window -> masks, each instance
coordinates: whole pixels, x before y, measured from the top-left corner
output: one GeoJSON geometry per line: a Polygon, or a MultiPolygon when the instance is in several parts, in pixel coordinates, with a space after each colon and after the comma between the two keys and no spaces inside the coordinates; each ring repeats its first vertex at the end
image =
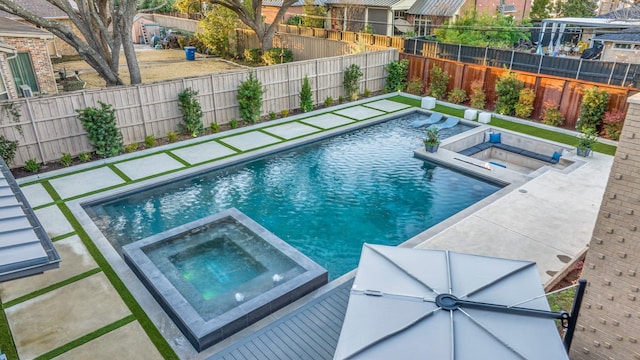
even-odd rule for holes
{"type": "Polygon", "coordinates": [[[394,19],[405,19],[405,13],[407,13],[403,10],[395,10],[394,13],[394,19]]]}
{"type": "Polygon", "coordinates": [[[430,20],[425,17],[427,16],[423,15],[417,15],[414,19],[414,26],[416,33],[417,36],[425,36],[430,35],[430,20]]]}
{"type": "MultiPolygon", "coordinates": [[[[20,85],[28,85],[34,93],[38,92],[39,90],[34,70],[32,63],[30,53],[18,53],[16,57],[17,58],[9,59],[9,63],[13,76],[15,84],[17,89],[20,89],[20,85]]],[[[23,96],[20,92],[18,96],[23,96]]]]}
{"type": "Polygon", "coordinates": [[[0,100],[4,100],[9,99],[8,94],[8,92],[5,85],[4,78],[4,77],[0,75],[0,100]]]}
{"type": "Polygon", "coordinates": [[[615,43],[614,46],[615,49],[631,49],[633,48],[631,44],[617,43],[615,43]]]}

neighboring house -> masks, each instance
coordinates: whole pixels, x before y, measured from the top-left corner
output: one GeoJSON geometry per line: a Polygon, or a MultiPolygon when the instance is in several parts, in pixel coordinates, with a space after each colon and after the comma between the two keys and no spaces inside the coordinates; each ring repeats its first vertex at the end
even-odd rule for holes
{"type": "Polygon", "coordinates": [[[350,0],[326,0],[331,20],[331,29],[345,31],[362,32],[368,28],[375,34],[391,36],[395,34],[402,33],[407,30],[406,11],[409,10],[416,0],[360,0],[356,1],[350,0]]]}
{"type": "Polygon", "coordinates": [[[594,40],[602,42],[604,46],[602,51],[601,60],[606,61],[632,63],[640,63],[640,27],[630,28],[619,32],[600,35],[595,37],[594,40]]]}
{"type": "Polygon", "coordinates": [[[498,11],[506,15],[513,15],[517,20],[528,16],[531,6],[531,0],[357,0],[325,0],[330,9],[332,29],[352,31],[361,31],[369,24],[374,33],[391,36],[413,31],[417,36],[425,36],[431,34],[434,28],[443,25],[446,21],[453,20],[462,15],[467,11],[474,11],[491,15],[498,11]]]}
{"type": "Polygon", "coordinates": [[[16,91],[14,82],[12,81],[10,68],[7,60],[18,54],[16,48],[2,42],[0,42],[0,100],[5,100],[16,97],[17,91],[16,91]],[[10,96],[10,94],[14,94],[14,96],[10,96]]]}
{"type": "Polygon", "coordinates": [[[11,99],[28,95],[29,88],[33,94],[57,94],[57,86],[51,61],[47,48],[47,43],[53,41],[54,35],[41,29],[12,20],[0,17],[0,41],[3,55],[0,68],[7,97],[11,99]],[[7,54],[8,49],[12,54],[7,54]]]}
{"type": "Polygon", "coordinates": [[[626,0],[601,0],[598,11],[598,18],[621,19],[635,19],[640,18],[640,4],[635,4],[626,0]]]}
{"type": "MultiPolygon", "coordinates": [[[[283,0],[263,0],[262,5],[262,13],[265,22],[269,24],[273,23],[276,15],[282,6],[283,0]]],[[[290,18],[297,15],[304,15],[304,7],[305,3],[304,0],[299,0],[288,8],[284,17],[282,21],[286,24],[290,18]]],[[[325,6],[324,0],[314,0],[314,6],[325,6]]]]}
{"type": "MultiPolygon", "coordinates": [[[[71,22],[67,14],[50,4],[44,0],[12,0],[37,15],[45,19],[58,21],[70,27],[77,36],[81,34],[71,22]]],[[[78,55],[77,50],[58,37],[54,37],[54,39],[48,43],[48,51],[51,57],[59,57],[65,55],[78,55]]],[[[25,20],[15,15],[0,11],[0,17],[3,17],[17,21],[22,23],[32,25],[25,20]]]]}

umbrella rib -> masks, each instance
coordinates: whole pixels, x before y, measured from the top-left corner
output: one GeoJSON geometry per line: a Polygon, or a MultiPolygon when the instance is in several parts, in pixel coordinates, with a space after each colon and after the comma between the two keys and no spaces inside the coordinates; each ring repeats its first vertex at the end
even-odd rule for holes
{"type": "Polygon", "coordinates": [[[518,306],[531,301],[544,297],[560,292],[576,287],[577,289],[578,285],[579,284],[574,284],[548,293],[544,293],[541,295],[528,299],[519,302],[511,305],[509,305],[509,307],[513,307],[518,306]]]}
{"type": "Polygon", "coordinates": [[[368,248],[373,251],[390,263],[393,266],[397,268],[419,283],[426,287],[428,290],[436,294],[437,295],[441,294],[440,293],[418,278],[410,272],[405,269],[401,267],[384,254],[372,247],[368,248]]]}
{"type": "Polygon", "coordinates": [[[468,313],[461,308],[457,309],[464,314],[475,324],[486,332],[492,337],[522,359],[526,360],[527,358],[515,349],[510,345],[504,341],[474,318],[468,313]]]}
{"type": "Polygon", "coordinates": [[[354,357],[368,349],[378,344],[383,342],[388,339],[414,326],[421,321],[432,315],[436,312],[442,309],[439,307],[419,317],[415,320],[402,327],[379,338],[371,342],[365,346],[361,348],[350,354],[344,358],[345,360],[350,359],[354,357]]]}
{"type": "Polygon", "coordinates": [[[488,283],[476,289],[471,291],[464,295],[458,297],[459,299],[463,299],[468,297],[493,285],[494,284],[498,283],[514,274],[518,273],[532,266],[535,266],[536,262],[531,262],[527,264],[510,272],[503,275],[503,276],[499,277],[488,283]]]}

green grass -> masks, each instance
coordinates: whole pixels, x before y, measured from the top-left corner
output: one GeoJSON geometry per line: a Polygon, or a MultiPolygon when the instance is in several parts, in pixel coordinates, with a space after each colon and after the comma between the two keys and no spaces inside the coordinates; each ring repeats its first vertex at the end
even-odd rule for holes
{"type": "MultiPolygon", "coordinates": [[[[570,135],[550,130],[540,128],[530,125],[517,123],[494,117],[492,117],[490,125],[525,134],[573,146],[577,145],[578,141],[577,137],[570,135]]],[[[460,117],[464,117],[464,110],[452,108],[438,104],[433,110],[439,112],[449,115],[460,117]]],[[[614,156],[617,148],[616,146],[600,143],[596,143],[592,151],[614,156]]],[[[399,95],[390,98],[388,99],[416,107],[421,107],[421,100],[409,98],[399,95]]]]}
{"type": "Polygon", "coordinates": [[[10,329],[4,310],[4,304],[3,307],[0,311],[0,350],[6,355],[8,360],[17,360],[18,356],[17,352],[10,329]]]}

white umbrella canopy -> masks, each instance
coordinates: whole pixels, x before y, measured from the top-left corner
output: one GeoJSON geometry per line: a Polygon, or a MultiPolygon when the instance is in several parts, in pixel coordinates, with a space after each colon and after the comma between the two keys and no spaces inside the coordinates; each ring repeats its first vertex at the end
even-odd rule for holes
{"type": "Polygon", "coordinates": [[[534,262],[494,258],[437,250],[424,250],[364,244],[360,261],[334,358],[339,359],[434,359],[442,360],[491,359],[569,359],[553,319],[534,316],[536,311],[548,312],[549,308],[534,262]],[[534,309],[533,315],[519,308],[534,309]]]}

